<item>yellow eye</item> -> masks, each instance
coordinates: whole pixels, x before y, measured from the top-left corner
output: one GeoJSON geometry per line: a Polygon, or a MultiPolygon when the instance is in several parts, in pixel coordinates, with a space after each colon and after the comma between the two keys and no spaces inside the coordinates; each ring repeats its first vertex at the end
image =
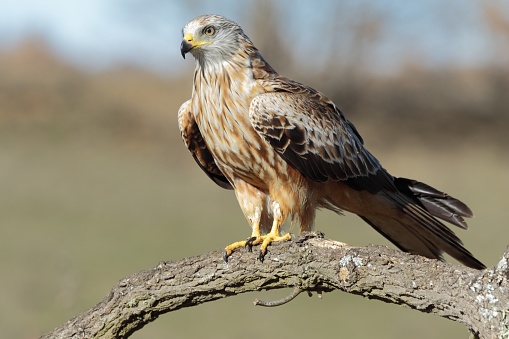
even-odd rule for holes
{"type": "Polygon", "coordinates": [[[205,35],[209,36],[213,36],[214,35],[216,31],[214,27],[212,26],[209,26],[205,27],[203,31],[205,35]]]}

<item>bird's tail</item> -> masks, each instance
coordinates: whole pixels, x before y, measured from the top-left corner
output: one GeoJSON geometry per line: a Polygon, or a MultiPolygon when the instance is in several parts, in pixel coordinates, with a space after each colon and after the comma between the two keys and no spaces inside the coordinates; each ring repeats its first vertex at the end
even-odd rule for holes
{"type": "Polygon", "coordinates": [[[384,191],[383,195],[390,201],[392,206],[396,206],[397,213],[369,215],[361,216],[364,220],[403,251],[428,257],[442,260],[442,253],[445,252],[467,266],[478,269],[485,269],[484,265],[471,254],[463,245],[461,241],[450,229],[437,219],[438,218],[464,229],[468,228],[464,218],[473,217],[472,211],[462,202],[421,182],[404,178],[394,178],[394,183],[398,191],[384,191]]]}

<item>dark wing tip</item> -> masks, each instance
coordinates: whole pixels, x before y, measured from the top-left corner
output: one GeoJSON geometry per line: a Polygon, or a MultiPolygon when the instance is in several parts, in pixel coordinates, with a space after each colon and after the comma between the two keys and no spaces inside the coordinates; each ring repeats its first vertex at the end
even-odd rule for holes
{"type": "Polygon", "coordinates": [[[412,179],[402,178],[395,178],[395,184],[399,191],[400,191],[416,202],[432,215],[459,227],[465,229],[469,227],[463,218],[468,218],[473,217],[473,213],[469,207],[458,199],[454,198],[443,192],[439,191],[428,185],[412,179]]]}

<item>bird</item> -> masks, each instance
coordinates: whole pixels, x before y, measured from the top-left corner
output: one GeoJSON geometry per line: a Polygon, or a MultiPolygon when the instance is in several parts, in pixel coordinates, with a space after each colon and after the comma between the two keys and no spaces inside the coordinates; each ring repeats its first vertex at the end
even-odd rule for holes
{"type": "Polygon", "coordinates": [[[313,230],[316,210],[324,208],[341,214],[344,210],[356,214],[401,250],[409,253],[443,261],[445,252],[466,266],[476,269],[486,268],[463,245],[461,241],[443,221],[463,229],[468,227],[464,219],[474,216],[469,207],[458,199],[416,180],[392,176],[366,148],[363,139],[355,127],[333,101],[315,89],[280,75],[268,63],[238,24],[220,15],[206,14],[189,21],[183,28],[180,49],[183,59],[189,53],[195,58],[195,66],[191,98],[182,104],[178,112],[178,124],[183,141],[198,165],[214,183],[225,189],[233,190],[251,229],[251,235],[246,240],[236,241],[225,247],[224,258],[225,262],[238,248],[259,246],[258,258],[262,262],[267,252],[267,247],[273,243],[291,240],[291,233],[283,233],[281,227],[287,219],[302,232],[313,230]]]}

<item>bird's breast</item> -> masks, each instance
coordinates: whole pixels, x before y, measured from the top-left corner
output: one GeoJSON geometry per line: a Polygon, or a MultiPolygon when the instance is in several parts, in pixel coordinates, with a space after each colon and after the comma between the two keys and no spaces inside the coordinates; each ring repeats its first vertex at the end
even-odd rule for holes
{"type": "Polygon", "coordinates": [[[261,86],[252,85],[222,86],[217,82],[209,80],[207,88],[196,88],[193,97],[193,110],[196,114],[196,120],[204,139],[218,166],[229,179],[241,179],[258,187],[267,187],[275,180],[280,180],[276,173],[287,173],[287,164],[264,139],[259,136],[252,126],[249,117],[249,107],[252,100],[255,96],[265,92],[261,86]],[[220,86],[209,86],[215,84],[220,86]]]}

